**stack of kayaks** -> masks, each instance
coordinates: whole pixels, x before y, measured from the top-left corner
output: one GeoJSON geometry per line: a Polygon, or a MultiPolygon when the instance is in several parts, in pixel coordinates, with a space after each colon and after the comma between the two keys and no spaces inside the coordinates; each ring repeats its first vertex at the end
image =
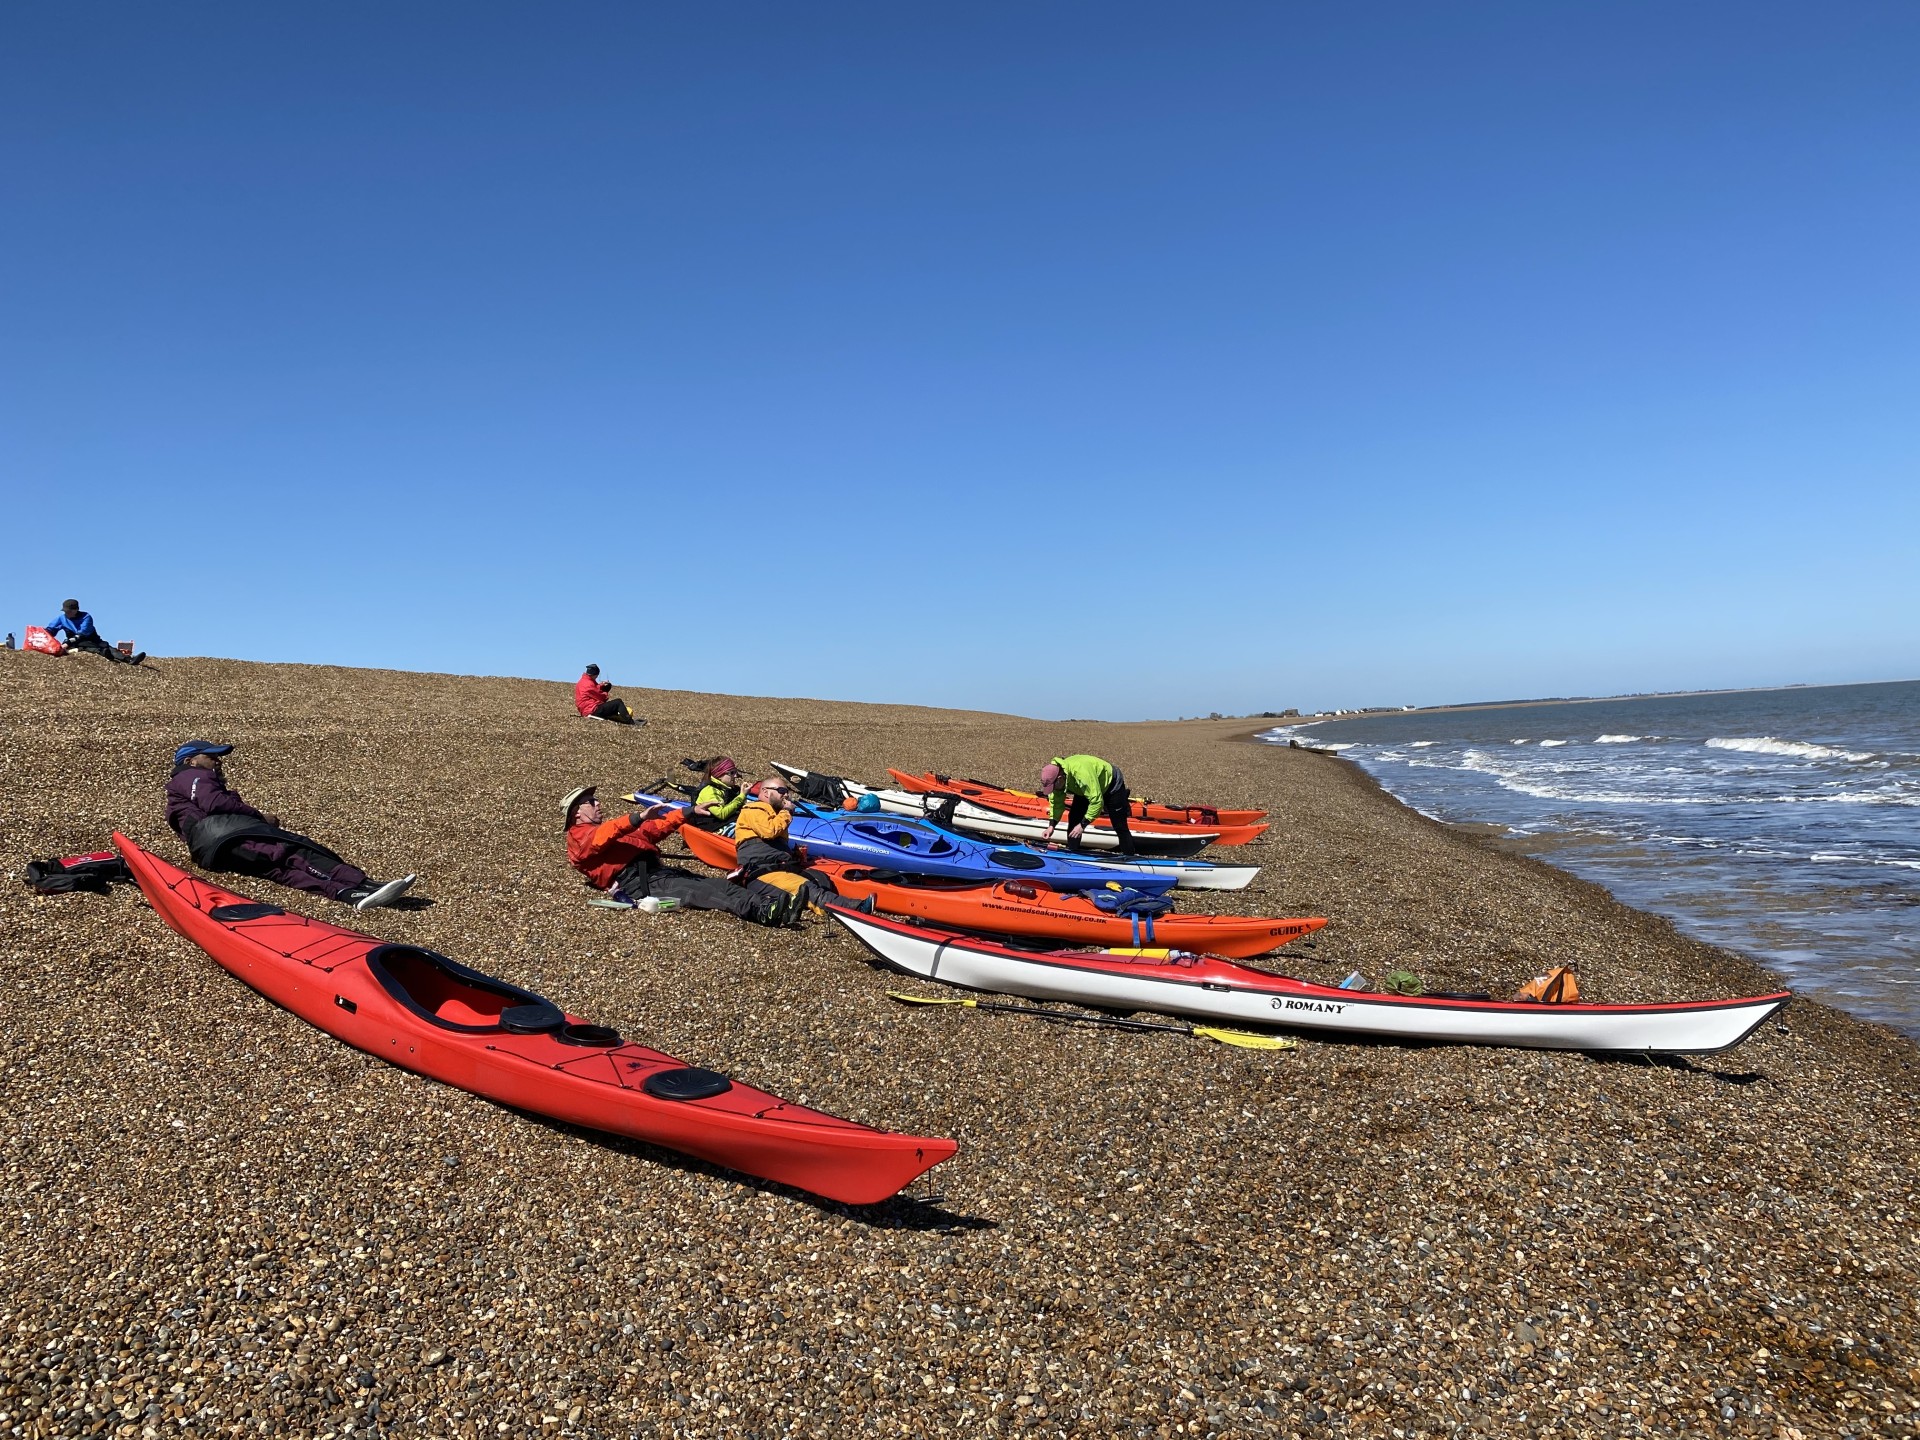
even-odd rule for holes
{"type": "Polygon", "coordinates": [[[1789,991],[1731,1000],[1645,1005],[1545,1004],[1479,998],[1378,994],[1309,983],[1216,958],[1160,949],[1030,950],[928,923],[836,909],[834,914],[880,961],[901,972],[968,988],[1120,1010],[1146,1009],[1212,1020],[1364,1034],[1400,1039],[1603,1052],[1710,1053],[1738,1044],[1788,1002],[1789,991]]]}
{"type": "MultiPolygon", "coordinates": [[[[1135,800],[1129,806],[1129,822],[1193,826],[1218,832],[1222,844],[1244,844],[1267,829],[1266,812],[1255,809],[1229,809],[1204,806],[1175,806],[1135,800]]],[[[902,789],[913,793],[953,795],[1014,814],[1045,815],[1048,805],[1046,797],[1030,792],[1001,787],[987,782],[925,772],[917,775],[890,768],[888,773],[902,789]]]]}
{"type": "MultiPolygon", "coordinates": [[[[920,793],[899,789],[882,789],[843,779],[841,783],[851,797],[871,796],[883,812],[919,817],[951,813],[946,823],[960,832],[1030,844],[1040,841],[1049,827],[1044,806],[1035,814],[1018,813],[942,792],[920,793]]],[[[1265,827],[1237,827],[1230,838],[1222,831],[1201,826],[1141,822],[1130,830],[1140,854],[1193,857],[1212,844],[1241,845],[1265,827]]],[[[1081,843],[1090,852],[1116,851],[1120,839],[1109,823],[1097,822],[1084,830],[1081,843]]],[[[774,768],[794,781],[808,777],[809,771],[776,762],[774,768]]],[[[1064,837],[1064,826],[1055,831],[1064,837]]]]}
{"type": "MultiPolygon", "coordinates": [[[[1327,922],[1319,917],[1279,919],[1176,914],[1136,914],[1102,909],[1093,897],[1100,891],[1058,891],[1043,882],[1022,879],[987,881],[945,879],[819,859],[812,866],[828,877],[840,894],[853,902],[871,898],[880,913],[925,919],[959,929],[1086,944],[1144,947],[1169,946],[1243,958],[1266,954],[1322,928],[1327,922]]],[[[703,862],[725,870],[735,866],[734,841],[722,835],[688,828],[680,832],[688,850],[703,862]]]]}
{"type": "MultiPolygon", "coordinates": [[[[898,869],[921,875],[986,881],[1014,876],[1044,881],[1057,889],[1082,889],[1106,885],[1124,872],[1127,884],[1144,891],[1160,892],[1188,882],[1187,874],[1204,881],[1223,868],[1173,860],[1143,860],[1133,865],[1098,864],[1088,857],[1014,846],[993,846],[919,820],[880,813],[837,812],[796,815],[791,824],[791,839],[817,857],[898,869]]],[[[634,803],[685,806],[689,802],[637,791],[629,797],[634,803]]]]}
{"type": "Polygon", "coordinates": [[[854,1205],[884,1200],[957,1150],[954,1140],[891,1133],[800,1106],[623,1039],[611,1029],[582,1022],[541,997],[419,947],[391,943],[252,901],[191,877],[116,834],[113,839],[146,897],[166,923],[243,981],[296,1015],[351,1046],[407,1069],[517,1109],[663,1146],[728,1168],[854,1205]]]}

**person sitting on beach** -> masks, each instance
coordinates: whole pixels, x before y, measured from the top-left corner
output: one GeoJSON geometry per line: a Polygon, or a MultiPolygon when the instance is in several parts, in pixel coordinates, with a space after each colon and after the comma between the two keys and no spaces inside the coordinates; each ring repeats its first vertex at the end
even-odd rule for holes
{"type": "Polygon", "coordinates": [[[738,781],[738,768],[731,758],[723,756],[707,762],[701,771],[703,782],[696,793],[692,810],[686,822],[704,830],[718,832],[734,822],[746,802],[746,797],[738,781]]]}
{"type": "Polygon", "coordinates": [[[114,663],[141,664],[146,658],[145,652],[124,655],[100,636],[91,615],[81,609],[77,600],[70,597],[62,602],[62,612],[45,628],[56,637],[64,635],[66,648],[102,655],[114,663]]]}
{"type": "Polygon", "coordinates": [[[576,685],[575,700],[578,713],[584,717],[606,719],[618,724],[631,725],[637,723],[624,700],[611,697],[612,684],[599,681],[600,670],[597,664],[588,664],[576,685]]]}
{"type": "Polygon", "coordinates": [[[804,909],[779,888],[755,882],[743,886],[700,876],[664,864],[658,845],[685,824],[688,810],[660,804],[608,820],[603,815],[592,786],[581,786],[562,797],[563,817],[569,863],[595,887],[633,904],[651,895],[693,908],[722,910],[762,925],[781,926],[799,918],[804,909]]]}
{"type": "Polygon", "coordinates": [[[365,910],[393,904],[417,879],[411,874],[381,885],[316,841],[281,829],[279,819],[248,804],[226,784],[221,758],[234,748],[193,739],[177,748],[166,793],[166,823],[187,843],[195,863],[206,869],[256,876],[365,910]]]}
{"type": "Polygon", "coordinates": [[[1105,816],[1116,834],[1120,854],[1138,853],[1129,828],[1130,794],[1121,771],[1100,757],[1082,754],[1050,759],[1040,770],[1039,789],[1049,800],[1048,823],[1039,843],[1049,844],[1064,812],[1069,825],[1067,841],[1069,848],[1079,848],[1086,826],[1105,816]]]}
{"type": "Polygon", "coordinates": [[[830,900],[839,901],[839,894],[822,872],[808,870],[805,849],[792,847],[789,835],[794,803],[788,780],[777,774],[754,787],[753,798],[743,805],[735,822],[736,878],[742,881],[760,881],[795,893],[803,903],[818,907],[830,900]]]}

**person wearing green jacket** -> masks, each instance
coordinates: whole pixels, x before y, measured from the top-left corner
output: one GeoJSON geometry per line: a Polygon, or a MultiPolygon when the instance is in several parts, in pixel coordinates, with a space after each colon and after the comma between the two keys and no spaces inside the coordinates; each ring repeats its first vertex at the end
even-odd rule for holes
{"type": "Polygon", "coordinates": [[[1069,826],[1067,840],[1068,848],[1078,848],[1086,826],[1105,816],[1114,829],[1120,853],[1133,854],[1138,852],[1129,829],[1130,794],[1121,770],[1097,756],[1081,754],[1050,759],[1040,770],[1040,792],[1048,798],[1048,825],[1040,843],[1049,844],[1064,813],[1069,826]]]}
{"type": "Polygon", "coordinates": [[[735,821],[746,802],[746,796],[739,784],[737,766],[731,758],[722,756],[710,761],[703,769],[703,783],[696,795],[688,823],[705,830],[721,832],[735,821]]]}

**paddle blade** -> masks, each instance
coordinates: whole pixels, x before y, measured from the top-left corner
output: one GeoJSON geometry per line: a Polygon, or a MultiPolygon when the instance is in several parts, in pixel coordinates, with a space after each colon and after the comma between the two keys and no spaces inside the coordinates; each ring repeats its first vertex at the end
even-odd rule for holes
{"type": "Polygon", "coordinates": [[[1212,1027],[1194,1026],[1191,1031],[1194,1036],[1241,1048],[1265,1050],[1285,1050],[1297,1048],[1297,1040],[1212,1027]]]}
{"type": "Polygon", "coordinates": [[[944,1005],[977,1006],[978,1002],[974,999],[961,997],[931,996],[914,995],[901,992],[887,992],[890,999],[903,1003],[925,1005],[944,1005]]]}

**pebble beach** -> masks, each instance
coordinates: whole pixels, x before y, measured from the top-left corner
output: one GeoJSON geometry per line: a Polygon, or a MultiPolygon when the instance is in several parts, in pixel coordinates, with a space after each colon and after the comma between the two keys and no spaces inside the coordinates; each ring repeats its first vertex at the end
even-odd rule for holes
{"type": "Polygon", "coordinates": [[[656,1047],[831,1113],[961,1144],[913,1193],[873,1207],[843,1207],[646,1146],[548,1124],[373,1060],[274,1007],[161,924],[135,891],[37,898],[13,877],[0,890],[0,1436],[951,1436],[1902,1436],[1920,1431],[1920,1215],[1912,1105],[1920,1052],[1903,1036],[1804,999],[1729,1053],[1669,1062],[1306,1037],[1284,1053],[894,1003],[887,992],[934,988],[882,972],[830,921],[770,932],[720,914],[600,910],[565,863],[558,798],[575,784],[643,788],[691,757],[732,754],[751,778],[775,760],[874,781],[891,765],[1023,783],[1049,754],[1091,750],[1123,767],[1136,797],[1263,807],[1273,828],[1224,858],[1265,867],[1245,893],[1181,892],[1182,909],[1330,917],[1314,940],[1260,964],[1324,982],[1409,968],[1431,988],[1509,990],[1556,964],[1577,965],[1584,999],[1621,1002],[1709,998],[1777,988],[1769,972],[1481,835],[1422,818],[1340,759],[1246,742],[1262,720],[1051,724],[995,714],[620,688],[644,728],[577,719],[566,683],[156,657],[139,669],[0,652],[0,853],[14,876],[30,859],[101,849],[116,828],[184,867],[160,799],[173,747],[191,737],[229,743],[234,788],[382,878],[417,870],[426,908],[361,914],[280,891],[264,896],[336,923],[435,949],[656,1047]]]}

